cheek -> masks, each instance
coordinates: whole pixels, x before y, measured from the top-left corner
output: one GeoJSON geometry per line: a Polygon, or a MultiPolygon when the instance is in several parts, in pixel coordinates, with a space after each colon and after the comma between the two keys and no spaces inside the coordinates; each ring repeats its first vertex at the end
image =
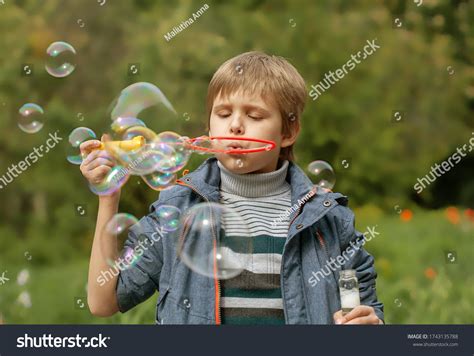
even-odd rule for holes
{"type": "Polygon", "coordinates": [[[277,135],[281,136],[282,130],[282,121],[280,117],[274,116],[273,116],[271,120],[268,120],[267,124],[266,122],[266,130],[268,130],[268,132],[275,136],[277,135]]]}
{"type": "Polygon", "coordinates": [[[209,128],[210,132],[218,132],[219,128],[219,125],[216,119],[212,117],[211,117],[209,121],[209,128]]]}
{"type": "Polygon", "coordinates": [[[273,122],[268,122],[268,124],[263,125],[257,129],[260,132],[261,136],[272,140],[276,142],[281,142],[282,137],[282,133],[281,126],[273,122]]]}

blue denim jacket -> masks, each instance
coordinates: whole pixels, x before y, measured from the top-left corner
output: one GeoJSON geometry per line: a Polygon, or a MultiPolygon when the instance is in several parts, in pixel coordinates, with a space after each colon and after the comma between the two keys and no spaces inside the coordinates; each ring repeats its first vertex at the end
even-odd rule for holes
{"type": "MultiPolygon", "coordinates": [[[[325,266],[331,257],[335,259],[350,246],[360,245],[363,235],[354,229],[354,215],[347,206],[348,198],[338,193],[314,194],[308,200],[306,195],[313,189],[313,184],[298,166],[290,162],[286,179],[291,186],[292,206],[298,207],[290,216],[290,225],[282,257],[281,274],[281,283],[285,320],[287,324],[333,324],[333,313],[341,309],[338,285],[338,269],[355,269],[358,278],[361,304],[372,306],[379,319],[383,320],[383,304],[377,300],[375,287],[376,275],[373,257],[362,248],[356,249],[343,264],[316,283],[310,283],[312,277],[325,266]]],[[[160,324],[220,324],[220,294],[219,281],[194,273],[177,258],[176,248],[177,232],[160,234],[160,221],[154,212],[159,205],[170,205],[178,207],[183,212],[197,203],[208,201],[219,202],[220,171],[215,158],[210,158],[193,172],[186,175],[172,188],[162,191],[158,200],[151,205],[150,214],[140,220],[140,228],[132,227],[126,244],[133,247],[140,233],[153,238],[153,244],[146,249],[133,267],[120,272],[117,284],[117,298],[120,311],[124,312],[147,299],[158,289],[159,295],[157,303],[156,322],[160,324]]]]}

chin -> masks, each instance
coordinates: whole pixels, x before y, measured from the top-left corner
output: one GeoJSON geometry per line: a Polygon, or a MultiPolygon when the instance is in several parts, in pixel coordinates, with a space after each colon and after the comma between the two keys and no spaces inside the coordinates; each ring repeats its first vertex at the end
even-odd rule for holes
{"type": "Polygon", "coordinates": [[[262,160],[257,157],[251,157],[248,155],[238,155],[220,154],[216,154],[216,157],[223,166],[227,169],[233,173],[240,174],[256,173],[258,171],[262,170],[265,166],[265,164],[262,164],[262,160]]]}

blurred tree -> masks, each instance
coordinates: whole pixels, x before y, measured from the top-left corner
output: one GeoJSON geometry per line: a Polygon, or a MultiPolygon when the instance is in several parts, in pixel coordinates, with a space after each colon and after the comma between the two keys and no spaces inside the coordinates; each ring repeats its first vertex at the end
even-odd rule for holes
{"type": "MultiPolygon", "coordinates": [[[[314,101],[309,98],[302,120],[302,132],[297,144],[297,163],[304,167],[313,160],[322,159],[332,163],[337,175],[336,189],[350,196],[355,204],[368,203],[390,207],[410,201],[417,178],[429,172],[431,165],[447,157],[459,146],[467,142],[473,127],[472,112],[474,106],[473,35],[474,2],[441,0],[426,2],[421,6],[403,1],[289,1],[241,0],[232,2],[208,1],[209,8],[186,29],[168,41],[163,36],[196,12],[205,4],[187,0],[178,0],[172,4],[162,1],[106,2],[102,7],[96,1],[78,2],[22,0],[8,3],[0,8],[0,46],[4,55],[0,57],[0,175],[31,152],[34,147],[44,143],[50,133],[59,130],[62,142],[8,186],[0,190],[0,246],[3,256],[18,256],[23,245],[34,246],[35,263],[58,261],[88,254],[94,226],[97,200],[89,191],[78,169],[65,161],[67,138],[72,129],[79,126],[91,127],[98,135],[109,130],[109,105],[125,86],[138,81],[152,82],[160,87],[176,108],[179,117],[164,117],[152,112],[147,115],[147,124],[157,131],[172,130],[188,136],[204,135],[207,120],[204,107],[207,85],[214,72],[225,60],[244,51],[259,50],[285,57],[296,67],[307,81],[308,90],[322,79],[325,73],[341,67],[370,40],[376,39],[381,48],[314,101]],[[49,76],[44,70],[45,52],[49,43],[59,40],[71,43],[76,49],[77,68],[70,76],[60,79],[49,76]],[[29,135],[19,130],[16,123],[19,107],[26,102],[35,102],[45,109],[45,127],[37,134],[29,135]],[[22,64],[34,64],[33,76],[21,75],[22,64]],[[77,204],[87,205],[87,217],[77,216],[77,204]],[[129,67],[133,62],[140,65],[139,75],[130,75],[129,67]],[[406,113],[402,122],[392,122],[396,110],[406,113]],[[402,29],[393,26],[395,17],[402,18],[402,29]],[[342,165],[343,159],[350,159],[349,169],[342,165]]],[[[138,216],[145,214],[158,194],[132,178],[124,190],[121,208],[138,216]]],[[[473,191],[473,180],[458,174],[449,187],[462,183],[466,191],[473,191]]],[[[203,160],[195,154],[187,168],[193,169],[203,160]]],[[[427,191],[422,198],[430,202],[427,191]]]]}

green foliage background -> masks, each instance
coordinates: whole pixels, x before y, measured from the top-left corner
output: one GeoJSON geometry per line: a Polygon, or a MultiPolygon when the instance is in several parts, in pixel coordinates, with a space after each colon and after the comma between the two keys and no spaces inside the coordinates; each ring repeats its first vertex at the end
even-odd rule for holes
{"type": "MultiPolygon", "coordinates": [[[[219,65],[230,57],[246,51],[259,50],[285,57],[297,68],[310,86],[319,82],[327,71],[339,68],[369,40],[376,39],[381,48],[315,101],[309,98],[302,120],[302,130],[296,149],[297,163],[304,167],[314,159],[330,161],[337,174],[336,190],[349,195],[353,207],[369,206],[358,214],[360,220],[387,226],[386,235],[368,246],[378,260],[385,261],[379,269],[379,294],[387,306],[387,321],[404,323],[440,322],[473,323],[473,313],[468,301],[473,299],[473,261],[472,223],[461,227],[447,223],[442,211],[425,211],[451,204],[462,208],[474,207],[473,154],[419,196],[412,191],[417,178],[426,175],[434,163],[444,160],[470,139],[474,130],[474,3],[469,1],[425,0],[419,8],[413,1],[377,0],[266,1],[262,0],[208,1],[209,9],[188,28],[167,43],[163,36],[203,6],[204,2],[181,0],[171,2],[146,0],[108,1],[101,7],[97,1],[63,1],[7,0],[0,7],[0,175],[46,141],[48,133],[58,131],[65,140],[0,192],[0,272],[10,270],[11,282],[0,287],[0,311],[8,323],[46,323],[103,322],[74,307],[72,297],[85,295],[87,261],[94,229],[97,199],[89,190],[78,169],[65,161],[68,134],[77,126],[86,126],[100,134],[109,130],[109,105],[123,88],[134,82],[145,81],[158,85],[176,108],[178,117],[148,113],[147,124],[157,131],[171,130],[190,137],[205,134],[205,95],[210,78],[219,65]],[[70,76],[60,79],[49,76],[44,69],[45,51],[49,44],[60,40],[73,44],[77,52],[77,68],[70,76]],[[18,109],[26,102],[35,102],[45,109],[45,126],[38,134],[28,135],[17,128],[18,109]],[[33,307],[26,312],[14,300],[22,288],[15,285],[13,274],[26,267],[30,269],[33,307]],[[395,205],[416,210],[414,220],[404,226],[394,210],[395,205]],[[460,264],[446,265],[443,254],[445,250],[458,250],[460,264]],[[439,265],[437,279],[432,283],[423,276],[423,269],[439,265]],[[392,119],[394,111],[405,111],[406,120],[395,124],[392,119]],[[128,69],[131,62],[140,64],[140,75],[131,76],[128,69]],[[34,65],[32,77],[21,75],[24,64],[34,65]],[[76,205],[86,205],[87,217],[77,216],[76,205]],[[393,307],[393,299],[403,300],[405,307],[393,307]],[[402,28],[394,26],[394,18],[401,19],[402,28]],[[344,169],[342,160],[350,160],[350,168],[344,169]],[[24,259],[27,250],[33,260],[24,259]]],[[[131,179],[122,193],[121,210],[141,217],[159,194],[131,179]]],[[[153,322],[153,300],[123,316],[114,317],[105,322],[153,322]]],[[[204,158],[196,155],[186,167],[193,170],[204,158]]]]}

